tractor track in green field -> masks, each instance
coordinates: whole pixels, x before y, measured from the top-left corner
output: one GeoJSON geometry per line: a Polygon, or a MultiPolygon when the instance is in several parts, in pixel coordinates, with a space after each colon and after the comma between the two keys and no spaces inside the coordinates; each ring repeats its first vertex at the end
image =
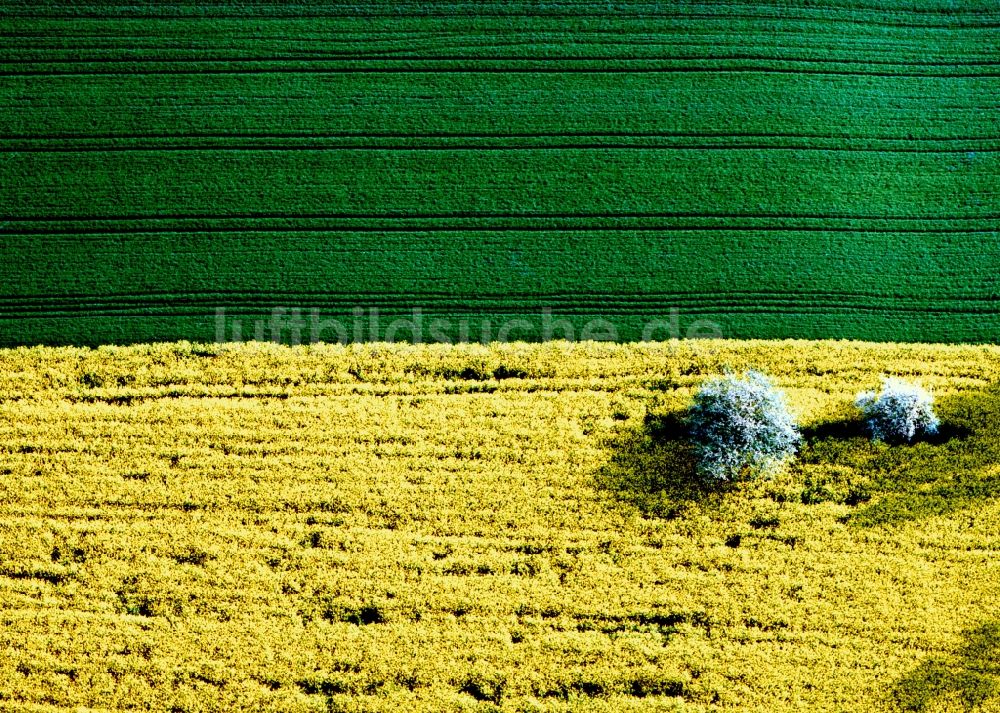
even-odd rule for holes
{"type": "Polygon", "coordinates": [[[990,140],[986,146],[968,143],[959,148],[924,148],[909,146],[880,147],[840,145],[815,145],[788,143],[781,145],[759,143],[704,145],[665,142],[659,146],[642,138],[631,142],[612,142],[608,141],[576,142],[569,140],[561,142],[515,144],[456,143],[445,141],[427,143],[365,144],[345,145],[337,143],[325,146],[312,139],[306,144],[279,144],[255,143],[247,140],[255,137],[234,137],[244,142],[233,145],[219,144],[171,143],[129,145],[116,142],[99,145],[26,145],[11,147],[11,151],[26,153],[153,152],[187,152],[210,151],[244,152],[345,151],[508,151],[549,149],[554,150],[604,150],[647,149],[717,151],[758,151],[762,150],[923,154],[964,153],[973,149],[978,153],[1000,153],[1000,143],[990,140]]]}

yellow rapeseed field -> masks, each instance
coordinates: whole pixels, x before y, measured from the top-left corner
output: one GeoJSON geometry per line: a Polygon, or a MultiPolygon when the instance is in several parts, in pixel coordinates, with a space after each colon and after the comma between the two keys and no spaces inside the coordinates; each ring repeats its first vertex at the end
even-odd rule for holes
{"type": "Polygon", "coordinates": [[[95,349],[39,348],[0,351],[0,608],[0,710],[349,711],[1000,711],[1000,348],[873,345],[855,343],[707,341],[637,345],[584,344],[421,346],[160,345],[95,349]],[[807,437],[797,460],[775,478],[711,493],[690,486],[690,458],[676,421],[697,386],[709,376],[753,367],[768,372],[785,391],[807,437]],[[912,446],[872,444],[860,434],[851,402],[858,391],[877,387],[886,373],[918,381],[934,392],[944,425],[941,437],[912,446]]]}

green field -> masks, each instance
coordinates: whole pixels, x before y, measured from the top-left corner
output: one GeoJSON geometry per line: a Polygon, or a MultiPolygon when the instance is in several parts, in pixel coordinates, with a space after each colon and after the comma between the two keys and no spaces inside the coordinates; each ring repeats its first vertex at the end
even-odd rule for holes
{"type": "Polygon", "coordinates": [[[442,334],[456,340],[461,318],[473,325],[528,317],[534,327],[517,336],[539,340],[542,309],[581,328],[592,318],[611,319],[621,342],[640,339],[649,320],[677,314],[680,335],[709,319],[725,337],[821,337],[893,341],[1000,341],[1000,10],[992,0],[891,0],[577,3],[451,2],[80,4],[2,0],[0,12],[0,344],[90,344],[215,338],[215,309],[243,322],[244,335],[278,306],[343,321],[357,308],[377,308],[386,320],[421,313],[451,321],[442,334]]]}
{"type": "Polygon", "coordinates": [[[1000,710],[1000,390],[1000,348],[922,347],[849,343],[700,341],[641,345],[351,346],[163,345],[122,348],[0,350],[0,709],[7,711],[251,711],[393,713],[576,711],[995,713],[1000,710]],[[699,384],[726,369],[765,369],[786,392],[806,442],[788,469],[774,478],[714,493],[693,489],[686,446],[669,427],[699,384]],[[935,392],[942,435],[912,446],[875,445],[862,436],[851,399],[887,373],[918,381],[935,392]]]}

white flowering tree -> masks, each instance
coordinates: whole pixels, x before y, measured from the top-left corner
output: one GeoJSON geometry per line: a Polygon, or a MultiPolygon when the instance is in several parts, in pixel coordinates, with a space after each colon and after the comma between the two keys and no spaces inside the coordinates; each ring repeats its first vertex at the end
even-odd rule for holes
{"type": "Polygon", "coordinates": [[[911,443],[919,437],[937,433],[940,422],[934,411],[932,395],[920,386],[897,378],[889,378],[884,380],[882,391],[878,393],[872,391],[860,393],[856,400],[857,407],[861,410],[867,428],[873,439],[891,443],[911,443]]]}
{"type": "Polygon", "coordinates": [[[700,388],[688,413],[688,425],[701,476],[715,482],[732,480],[743,474],[753,476],[769,474],[794,454],[801,438],[782,392],[763,374],[751,370],[742,378],[731,375],[709,381],[700,388]]]}

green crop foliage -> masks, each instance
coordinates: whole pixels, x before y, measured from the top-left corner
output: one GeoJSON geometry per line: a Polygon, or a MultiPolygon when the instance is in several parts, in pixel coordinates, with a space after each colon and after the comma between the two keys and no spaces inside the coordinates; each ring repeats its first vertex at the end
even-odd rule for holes
{"type": "MultiPolygon", "coordinates": [[[[125,343],[214,339],[216,307],[243,319],[245,332],[277,306],[319,311],[323,319],[350,320],[353,308],[379,308],[386,322],[413,312],[451,321],[446,336],[457,342],[462,318],[475,325],[538,315],[547,307],[579,331],[592,318],[611,319],[619,341],[639,341],[648,322],[677,310],[680,337],[708,318],[729,338],[839,338],[903,342],[997,342],[1000,215],[999,13],[995,0],[778,0],[774,2],[471,2],[193,2],[150,3],[0,1],[0,345],[125,343]]],[[[538,326],[521,339],[545,340],[538,326]]]]}
{"type": "Polygon", "coordinates": [[[925,347],[826,342],[692,342],[640,345],[318,346],[168,344],[94,349],[37,348],[0,351],[0,688],[4,708],[337,711],[983,711],[998,711],[996,557],[1000,542],[1000,349],[989,347],[925,347]],[[755,369],[771,374],[803,429],[800,453],[776,478],[700,491],[679,424],[699,385],[722,374],[755,369]],[[911,446],[871,442],[852,403],[857,390],[877,388],[886,375],[918,381],[935,392],[940,433],[911,446]]]}

